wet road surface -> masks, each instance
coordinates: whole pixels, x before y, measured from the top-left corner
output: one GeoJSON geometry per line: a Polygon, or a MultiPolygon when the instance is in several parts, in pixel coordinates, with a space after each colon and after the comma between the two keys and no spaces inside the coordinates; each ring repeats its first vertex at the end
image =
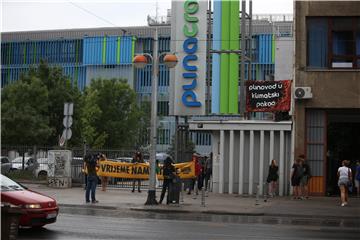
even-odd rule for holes
{"type": "Polygon", "coordinates": [[[97,209],[77,208],[69,208],[63,207],[56,223],[48,225],[41,229],[21,229],[18,238],[26,240],[45,239],[74,240],[79,239],[157,239],[176,240],[207,239],[297,239],[359,239],[360,229],[360,220],[350,219],[294,218],[262,216],[242,216],[178,213],[164,213],[142,212],[97,209]]]}

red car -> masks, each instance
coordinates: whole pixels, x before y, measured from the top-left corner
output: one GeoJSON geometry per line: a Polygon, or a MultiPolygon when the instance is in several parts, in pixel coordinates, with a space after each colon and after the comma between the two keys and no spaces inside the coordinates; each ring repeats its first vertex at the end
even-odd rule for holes
{"type": "Polygon", "coordinates": [[[47,196],[41,194],[30,190],[23,186],[17,183],[5,176],[0,175],[1,189],[1,203],[9,203],[18,206],[26,213],[21,216],[19,224],[21,226],[40,227],[46,224],[57,222],[56,221],[59,209],[56,200],[47,196]]]}

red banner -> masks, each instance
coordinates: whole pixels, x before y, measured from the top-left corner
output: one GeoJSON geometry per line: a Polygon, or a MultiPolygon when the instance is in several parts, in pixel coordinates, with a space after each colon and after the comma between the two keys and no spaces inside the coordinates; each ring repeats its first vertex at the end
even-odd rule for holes
{"type": "Polygon", "coordinates": [[[279,111],[286,112],[290,110],[291,96],[291,80],[282,80],[280,81],[246,81],[246,108],[247,112],[272,112],[279,111]]]}

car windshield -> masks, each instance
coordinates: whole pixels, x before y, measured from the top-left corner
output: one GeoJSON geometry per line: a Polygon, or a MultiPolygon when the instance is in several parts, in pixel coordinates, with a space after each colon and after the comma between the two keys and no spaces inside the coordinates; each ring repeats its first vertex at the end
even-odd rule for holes
{"type": "Polygon", "coordinates": [[[24,188],[17,183],[10,179],[2,175],[0,175],[1,191],[13,191],[24,190],[24,188]]]}

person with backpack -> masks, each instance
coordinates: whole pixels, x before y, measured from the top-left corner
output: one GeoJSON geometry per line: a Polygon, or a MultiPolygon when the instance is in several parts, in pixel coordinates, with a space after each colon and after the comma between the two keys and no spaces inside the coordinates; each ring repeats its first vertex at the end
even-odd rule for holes
{"type": "Polygon", "coordinates": [[[355,186],[357,190],[357,196],[359,199],[360,195],[360,162],[358,159],[356,162],[355,180],[355,186]]]}
{"type": "Polygon", "coordinates": [[[99,203],[97,202],[95,194],[98,181],[97,171],[98,165],[98,156],[96,155],[87,154],[84,158],[84,162],[86,167],[87,173],[87,182],[85,196],[86,203],[90,203],[90,195],[91,197],[91,202],[94,203],[99,203]]]}
{"type": "Polygon", "coordinates": [[[294,195],[293,199],[302,199],[301,197],[301,193],[300,182],[303,175],[303,170],[301,158],[297,158],[295,161],[295,162],[292,167],[291,176],[291,186],[292,186],[294,191],[293,194],[294,195]]]}

